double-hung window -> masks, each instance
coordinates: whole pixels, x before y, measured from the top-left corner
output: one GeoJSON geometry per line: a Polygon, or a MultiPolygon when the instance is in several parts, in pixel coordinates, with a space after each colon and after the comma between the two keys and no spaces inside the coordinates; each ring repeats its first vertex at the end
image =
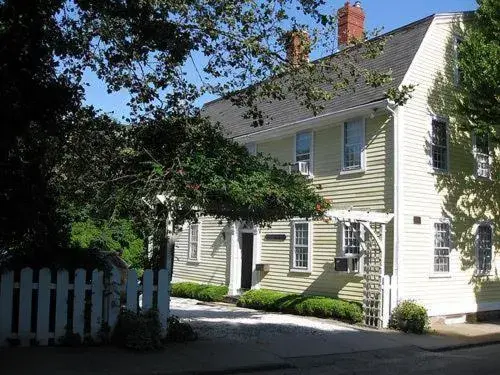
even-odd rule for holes
{"type": "Polygon", "coordinates": [[[480,133],[482,134],[477,133],[473,135],[474,141],[474,153],[476,165],[476,176],[484,178],[491,178],[491,163],[490,156],[489,139],[488,134],[480,133]]]}
{"type": "Polygon", "coordinates": [[[364,119],[358,119],[354,120],[348,121],[343,124],[342,139],[343,144],[342,157],[342,171],[346,172],[351,171],[357,171],[364,170],[365,164],[364,159],[365,137],[365,126],[364,119]]]}
{"type": "Polygon", "coordinates": [[[294,221],[292,229],[293,234],[291,267],[293,271],[299,271],[310,272],[312,268],[312,247],[311,240],[312,236],[311,229],[311,222],[305,221],[294,221]]]}
{"type": "Polygon", "coordinates": [[[200,228],[199,224],[190,224],[189,228],[188,243],[188,261],[200,261],[200,228]]]}
{"type": "Polygon", "coordinates": [[[447,222],[442,221],[434,223],[434,260],[433,267],[434,273],[449,273],[450,269],[450,224],[447,222]]]}
{"type": "Polygon", "coordinates": [[[313,137],[311,131],[305,132],[297,133],[295,137],[295,153],[294,157],[295,161],[298,171],[305,175],[312,175],[312,141],[313,137]]]}
{"type": "Polygon", "coordinates": [[[431,145],[431,150],[432,166],[435,171],[443,172],[447,172],[449,167],[448,158],[448,125],[447,121],[439,119],[433,119],[432,122],[431,145]]]}
{"type": "Polygon", "coordinates": [[[362,234],[362,229],[360,223],[343,223],[343,241],[343,252],[344,256],[348,258],[348,271],[356,273],[361,271],[360,268],[361,244],[362,234]]]}
{"type": "Polygon", "coordinates": [[[476,238],[476,247],[477,269],[477,274],[489,274],[491,270],[492,260],[492,253],[493,255],[492,246],[493,232],[491,224],[484,223],[477,227],[476,238]]]}

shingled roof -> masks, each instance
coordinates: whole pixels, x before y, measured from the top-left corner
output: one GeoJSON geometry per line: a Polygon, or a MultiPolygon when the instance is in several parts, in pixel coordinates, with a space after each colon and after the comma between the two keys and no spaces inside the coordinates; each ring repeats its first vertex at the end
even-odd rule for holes
{"type": "MultiPolygon", "coordinates": [[[[246,108],[236,107],[229,99],[218,99],[208,103],[204,107],[202,112],[212,120],[220,122],[224,130],[229,137],[236,137],[248,135],[254,132],[270,129],[313,117],[312,112],[297,101],[292,93],[286,99],[273,102],[261,102],[259,107],[269,120],[264,125],[257,128],[251,126],[253,120],[243,118],[246,108]]],[[[383,52],[374,59],[365,59],[360,62],[360,68],[384,72],[390,69],[392,73],[392,81],[389,86],[399,87],[417,51],[434,16],[433,15],[379,36],[387,39],[383,52]]],[[[350,88],[341,92],[332,100],[324,104],[324,109],[322,113],[326,113],[339,111],[384,99],[388,85],[373,88],[367,85],[362,81],[358,81],[350,88]]],[[[340,53],[350,53],[349,49],[340,53]]],[[[329,57],[335,57],[338,53],[329,57]]]]}

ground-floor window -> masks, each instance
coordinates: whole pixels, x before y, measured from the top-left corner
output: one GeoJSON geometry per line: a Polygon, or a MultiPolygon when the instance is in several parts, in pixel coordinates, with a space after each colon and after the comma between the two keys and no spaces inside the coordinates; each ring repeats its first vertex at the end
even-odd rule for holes
{"type": "Polygon", "coordinates": [[[477,269],[477,273],[482,274],[489,274],[491,270],[492,256],[493,253],[492,248],[492,244],[493,232],[492,227],[489,223],[484,223],[477,226],[476,239],[476,247],[477,269]]]}
{"type": "Polygon", "coordinates": [[[293,270],[304,271],[311,271],[311,223],[307,221],[294,221],[292,224],[292,231],[293,235],[292,244],[292,254],[291,265],[293,270]]]}
{"type": "Polygon", "coordinates": [[[189,229],[188,252],[188,261],[199,261],[200,259],[199,236],[200,235],[199,224],[190,224],[189,229]]]}
{"type": "Polygon", "coordinates": [[[344,223],[342,233],[343,253],[345,257],[349,258],[348,263],[348,272],[360,272],[361,241],[362,235],[362,229],[360,223],[344,223]]]}
{"type": "Polygon", "coordinates": [[[434,223],[434,262],[433,269],[435,273],[448,273],[450,270],[450,223],[441,221],[434,223]]]}

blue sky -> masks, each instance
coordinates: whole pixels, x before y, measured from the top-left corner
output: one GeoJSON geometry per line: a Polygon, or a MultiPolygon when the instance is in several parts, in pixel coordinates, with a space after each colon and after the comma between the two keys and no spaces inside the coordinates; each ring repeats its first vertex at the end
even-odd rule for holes
{"type": "MultiPolygon", "coordinates": [[[[363,0],[362,5],[366,14],[366,18],[365,25],[367,30],[371,30],[383,27],[383,32],[389,31],[435,13],[442,12],[460,11],[476,9],[477,5],[475,0],[363,0]]],[[[128,113],[127,103],[129,96],[127,92],[120,92],[111,94],[107,94],[104,84],[97,79],[91,72],[84,77],[90,86],[86,89],[86,102],[106,112],[119,119],[128,113]]],[[[332,5],[337,8],[341,7],[344,1],[335,0],[332,5]]],[[[198,103],[200,105],[213,98],[207,96],[200,99],[198,103]]],[[[188,74],[193,74],[192,69],[188,68],[188,74]]]]}

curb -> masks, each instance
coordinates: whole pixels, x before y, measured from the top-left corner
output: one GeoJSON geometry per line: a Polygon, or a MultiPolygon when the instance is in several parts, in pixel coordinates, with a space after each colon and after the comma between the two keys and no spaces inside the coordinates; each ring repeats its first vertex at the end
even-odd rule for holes
{"type": "Polygon", "coordinates": [[[487,346],[493,345],[500,344],[500,339],[496,339],[494,340],[478,342],[463,343],[459,344],[445,346],[433,348],[426,348],[421,346],[417,346],[421,349],[428,352],[444,352],[471,348],[487,346]]]}
{"type": "Polygon", "coordinates": [[[246,373],[268,371],[287,369],[295,368],[297,367],[289,363],[275,363],[275,364],[243,366],[241,367],[235,367],[218,370],[201,370],[185,371],[177,372],[155,373],[155,375],[222,375],[240,373],[246,373]]]}

